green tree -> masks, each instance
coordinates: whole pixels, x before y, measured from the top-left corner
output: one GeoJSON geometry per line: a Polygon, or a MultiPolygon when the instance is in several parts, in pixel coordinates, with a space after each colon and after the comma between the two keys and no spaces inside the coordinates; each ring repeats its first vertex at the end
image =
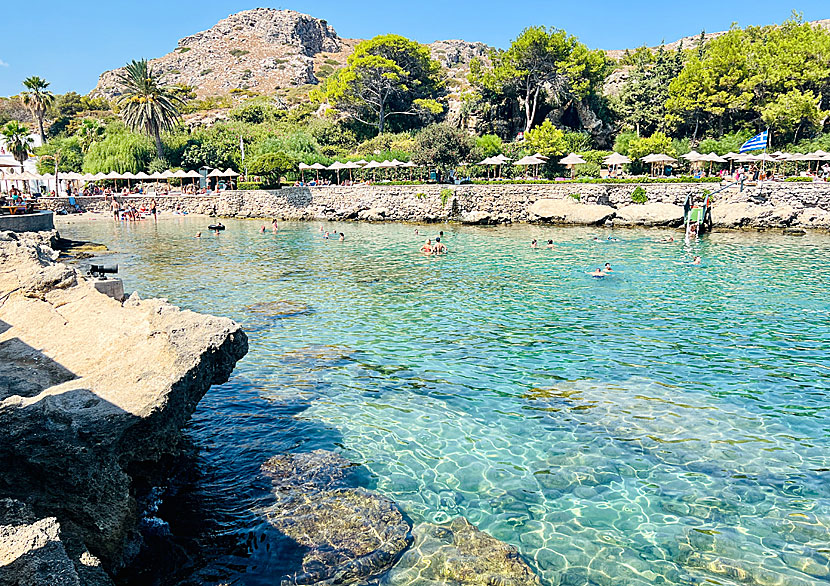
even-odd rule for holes
{"type": "Polygon", "coordinates": [[[683,53],[681,47],[672,52],[665,51],[662,45],[654,54],[649,49],[639,48],[629,59],[632,69],[628,80],[622,87],[615,103],[615,110],[624,123],[636,131],[638,135],[651,133],[666,128],[666,102],[669,96],[669,85],[683,68],[683,53]]]}
{"type": "Polygon", "coordinates": [[[483,68],[479,62],[471,67],[470,81],[477,87],[498,95],[515,95],[522,103],[524,110],[525,132],[531,129],[543,98],[543,90],[548,87],[549,97],[555,103],[562,103],[570,99],[583,99],[599,86],[607,73],[608,62],[603,51],[590,51],[574,37],[559,29],[538,26],[526,28],[511,44],[507,50],[493,52],[490,57],[493,67],[483,68]]]}
{"type": "Polygon", "coordinates": [[[121,173],[128,172],[136,173],[148,169],[149,165],[155,154],[152,140],[144,135],[131,132],[120,123],[108,125],[103,140],[92,143],[84,157],[83,168],[84,172],[92,173],[117,171],[121,173]]]}
{"type": "Polygon", "coordinates": [[[98,120],[92,119],[83,119],[75,135],[78,139],[79,144],[83,153],[88,152],[89,148],[97,141],[101,139],[104,135],[105,128],[98,120]]]}
{"type": "Polygon", "coordinates": [[[494,156],[503,153],[503,144],[502,140],[499,136],[491,134],[486,134],[475,139],[476,153],[477,157],[485,158],[494,156]]]}
{"type": "Polygon", "coordinates": [[[70,137],[56,137],[52,139],[46,144],[36,149],[36,153],[39,158],[37,168],[40,173],[54,172],[55,164],[53,157],[58,157],[58,170],[61,172],[81,172],[83,168],[83,162],[84,156],[78,136],[72,136],[70,137]]]}
{"type": "Polygon", "coordinates": [[[298,161],[294,157],[282,152],[271,152],[254,157],[248,166],[249,173],[263,177],[264,181],[266,187],[280,187],[281,177],[287,173],[297,168],[298,161]]]}
{"type": "Polygon", "coordinates": [[[428,48],[404,37],[396,35],[382,35],[360,43],[349,57],[346,66],[328,77],[322,86],[312,92],[312,97],[361,122],[375,127],[379,133],[384,133],[390,118],[404,116],[428,119],[443,112],[443,106],[437,101],[443,94],[445,80],[440,65],[432,59],[428,48]]]}
{"type": "Polygon", "coordinates": [[[44,118],[47,111],[54,102],[54,94],[46,88],[51,84],[38,76],[33,76],[24,80],[23,85],[28,89],[21,93],[22,101],[31,112],[34,118],[37,120],[39,132],[42,143],[46,143],[46,137],[44,129],[44,118]]]}
{"type": "Polygon", "coordinates": [[[154,140],[158,158],[165,158],[160,132],[174,129],[180,121],[179,108],[183,103],[182,99],[170,88],[161,85],[161,80],[152,69],[146,59],[130,62],[117,77],[122,86],[122,94],[117,100],[122,118],[129,128],[136,132],[142,132],[151,136],[154,140]]]}
{"type": "Polygon", "coordinates": [[[545,156],[552,157],[559,155],[564,154],[568,146],[565,140],[565,133],[553,125],[550,120],[545,120],[542,124],[531,130],[525,134],[524,148],[531,153],[538,152],[545,156]]]}
{"type": "Polygon", "coordinates": [[[761,109],[761,117],[765,124],[788,134],[792,133],[792,142],[797,141],[799,133],[803,127],[822,127],[830,114],[830,112],[821,109],[821,96],[809,91],[803,91],[799,89],[792,89],[788,92],[780,95],[761,109]]]}
{"type": "Polygon", "coordinates": [[[7,149],[17,161],[21,163],[25,162],[33,151],[34,140],[29,136],[29,130],[17,121],[13,120],[6,123],[0,130],[0,134],[4,139],[7,149]]]}
{"type": "Polygon", "coordinates": [[[421,165],[435,167],[445,172],[457,166],[469,157],[475,145],[474,138],[464,131],[445,124],[435,124],[425,128],[416,136],[413,157],[413,161],[421,165]]]}

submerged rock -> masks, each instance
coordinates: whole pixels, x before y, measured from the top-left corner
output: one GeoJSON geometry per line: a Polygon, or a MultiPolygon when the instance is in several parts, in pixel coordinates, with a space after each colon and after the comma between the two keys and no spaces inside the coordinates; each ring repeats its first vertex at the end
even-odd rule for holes
{"type": "Polygon", "coordinates": [[[410,526],[394,502],[371,491],[343,486],[353,465],[336,454],[319,450],[312,453],[276,456],[263,464],[263,470],[273,478],[277,503],[266,511],[267,520],[280,531],[307,549],[303,556],[301,572],[281,579],[281,584],[348,584],[367,581],[387,571],[411,543],[410,526]]]}
{"type": "Polygon", "coordinates": [[[414,546],[404,554],[399,562],[382,580],[383,584],[390,586],[428,586],[451,585],[490,586],[539,586],[539,579],[531,569],[521,558],[516,547],[500,541],[479,530],[463,517],[458,517],[448,523],[439,525],[423,522],[413,528],[414,546]]]}
{"type": "Polygon", "coordinates": [[[122,565],[126,552],[134,551],[138,543],[134,481],[152,474],[161,460],[177,450],[180,431],[209,387],[226,381],[238,360],[247,352],[247,337],[233,321],[184,311],[163,301],[152,299],[125,306],[95,290],[78,271],[54,262],[54,255],[44,240],[0,239],[0,356],[0,496],[27,502],[38,518],[56,518],[66,539],[83,544],[110,572],[122,565]]]}

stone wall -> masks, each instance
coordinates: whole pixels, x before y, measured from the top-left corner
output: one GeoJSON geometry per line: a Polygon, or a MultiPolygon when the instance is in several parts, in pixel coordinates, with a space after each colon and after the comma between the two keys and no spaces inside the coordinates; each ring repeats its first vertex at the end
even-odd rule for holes
{"type": "MultiPolygon", "coordinates": [[[[674,225],[682,218],[682,205],[690,193],[700,200],[706,190],[714,191],[720,186],[710,183],[664,183],[642,184],[648,199],[647,206],[632,205],[631,196],[636,184],[519,184],[451,186],[441,185],[383,185],[340,187],[294,187],[270,191],[230,191],[214,196],[164,196],[155,198],[161,212],[176,210],[237,218],[273,218],[300,220],[351,220],[432,222],[439,221],[460,221],[468,223],[494,223],[546,221],[557,222],[557,215],[541,216],[533,211],[542,209],[537,202],[558,204],[570,210],[568,223],[582,223],[582,215],[593,219],[586,223],[611,220],[619,224],[674,225]],[[600,214],[590,206],[603,206],[600,214]]],[[[713,215],[717,227],[830,227],[830,183],[766,183],[759,186],[732,187],[715,195],[713,215]]],[[[109,211],[109,204],[102,198],[79,198],[78,202],[89,211],[109,211]]],[[[62,209],[66,204],[66,199],[45,200],[51,209],[62,209]]],[[[131,197],[126,199],[138,206],[149,205],[150,197],[131,197]]]]}

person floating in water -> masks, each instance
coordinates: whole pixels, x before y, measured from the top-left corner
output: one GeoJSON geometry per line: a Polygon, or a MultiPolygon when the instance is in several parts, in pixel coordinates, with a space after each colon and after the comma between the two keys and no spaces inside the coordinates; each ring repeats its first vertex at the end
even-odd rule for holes
{"type": "Polygon", "coordinates": [[[611,263],[605,263],[604,272],[609,273],[613,272],[613,270],[610,264],[611,263]]]}
{"type": "Polygon", "coordinates": [[[420,250],[422,252],[425,254],[432,254],[433,250],[432,244],[430,239],[427,239],[427,240],[420,250]]]}
{"type": "Polygon", "coordinates": [[[609,235],[607,238],[607,241],[612,242],[619,242],[619,239],[615,237],[609,235]]]}
{"type": "Polygon", "coordinates": [[[200,231],[196,233],[195,238],[201,238],[201,233],[200,231]]]}
{"type": "Polygon", "coordinates": [[[533,239],[531,243],[531,247],[532,249],[536,249],[538,248],[538,244],[536,239],[533,239]]]}
{"type": "Polygon", "coordinates": [[[700,265],[702,261],[701,257],[699,256],[695,256],[691,264],[694,265],[700,265]]]}
{"type": "Polygon", "coordinates": [[[597,268],[595,271],[587,273],[589,275],[596,278],[601,278],[607,276],[607,273],[600,268],[597,268]]]}
{"type": "Polygon", "coordinates": [[[325,239],[329,239],[330,235],[331,234],[327,231],[325,231],[325,233],[323,237],[325,239]]]}
{"type": "Polygon", "coordinates": [[[551,249],[555,248],[555,244],[554,244],[553,240],[549,239],[547,242],[546,248],[549,249],[551,249]]]}
{"type": "Polygon", "coordinates": [[[339,235],[339,241],[342,242],[345,240],[345,236],[344,233],[340,232],[339,235]]]}
{"type": "Polygon", "coordinates": [[[666,236],[654,242],[661,243],[673,243],[675,239],[671,236],[666,236]]]}
{"type": "Polygon", "coordinates": [[[275,233],[277,233],[279,229],[277,220],[275,217],[272,222],[272,226],[274,234],[275,233]]]}
{"type": "Polygon", "coordinates": [[[417,227],[415,230],[415,234],[416,236],[420,235],[419,230],[417,227]]]}
{"type": "Polygon", "coordinates": [[[266,226],[262,225],[264,226],[261,226],[261,228],[260,233],[264,233],[266,230],[266,226]]]}

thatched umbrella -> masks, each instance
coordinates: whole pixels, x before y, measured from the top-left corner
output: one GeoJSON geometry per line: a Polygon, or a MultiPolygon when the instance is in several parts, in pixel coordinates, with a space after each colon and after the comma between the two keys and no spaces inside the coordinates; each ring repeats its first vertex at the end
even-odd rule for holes
{"type": "Polygon", "coordinates": [[[574,153],[570,153],[570,154],[563,158],[559,160],[559,164],[564,165],[571,171],[571,179],[575,178],[575,165],[580,164],[584,164],[587,162],[578,155],[574,153]]]}

